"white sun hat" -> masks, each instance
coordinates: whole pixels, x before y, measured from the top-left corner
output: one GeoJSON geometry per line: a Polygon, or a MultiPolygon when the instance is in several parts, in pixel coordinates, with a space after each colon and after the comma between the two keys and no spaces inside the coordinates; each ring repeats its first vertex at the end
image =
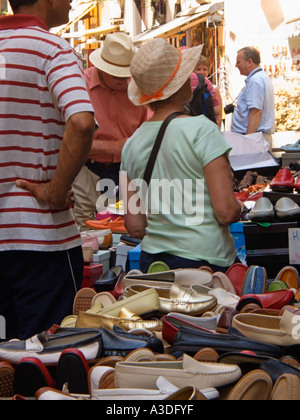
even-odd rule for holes
{"type": "Polygon", "coordinates": [[[186,83],[196,66],[203,49],[203,45],[192,48],[181,50],[175,48],[162,38],[157,38],[143,45],[136,53],[131,63],[131,69],[132,79],[129,85],[128,94],[131,101],[136,105],[145,105],[157,101],[166,99],[174,94],[186,83]]]}
{"type": "Polygon", "coordinates": [[[97,68],[113,76],[123,78],[127,78],[131,77],[130,66],[132,60],[136,51],[131,39],[127,34],[121,33],[108,34],[103,47],[92,52],[90,56],[90,62],[97,68]]]}

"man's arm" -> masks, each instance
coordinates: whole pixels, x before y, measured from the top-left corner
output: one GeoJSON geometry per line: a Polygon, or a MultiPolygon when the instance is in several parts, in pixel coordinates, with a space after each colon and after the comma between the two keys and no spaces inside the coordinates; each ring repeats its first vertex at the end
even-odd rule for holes
{"type": "Polygon", "coordinates": [[[105,155],[109,154],[120,155],[121,157],[122,150],[128,138],[124,138],[126,139],[114,140],[115,141],[100,139],[94,139],[89,155],[90,159],[94,156],[105,155]]]}
{"type": "Polygon", "coordinates": [[[254,108],[250,110],[248,126],[247,133],[245,134],[250,134],[255,133],[259,130],[258,129],[262,115],[262,110],[254,108]]]}
{"type": "Polygon", "coordinates": [[[70,117],[66,125],[66,128],[59,155],[56,171],[52,180],[47,183],[37,185],[28,181],[20,180],[16,181],[17,186],[30,192],[35,196],[37,200],[48,205],[52,208],[57,209],[64,209],[74,204],[74,199],[71,187],[74,180],[87,159],[92,143],[95,125],[93,113],[88,112],[77,113],[70,117]]]}

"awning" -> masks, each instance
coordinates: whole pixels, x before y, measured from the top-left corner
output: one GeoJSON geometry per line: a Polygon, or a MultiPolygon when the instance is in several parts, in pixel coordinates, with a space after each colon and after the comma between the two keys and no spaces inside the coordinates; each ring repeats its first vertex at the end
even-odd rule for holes
{"type": "Polygon", "coordinates": [[[75,38],[73,39],[83,38],[84,36],[99,35],[105,35],[109,33],[115,32],[120,30],[120,26],[118,25],[105,25],[107,26],[102,26],[92,29],[84,31],[64,33],[61,38],[68,39],[75,38]]]}
{"type": "Polygon", "coordinates": [[[72,9],[70,13],[70,20],[68,24],[55,28],[50,31],[60,36],[66,32],[71,26],[79,21],[92,10],[97,5],[98,1],[94,0],[95,1],[84,1],[77,5],[76,4],[76,8],[72,9]]]}
{"type": "Polygon", "coordinates": [[[137,36],[133,40],[134,44],[144,43],[152,39],[157,37],[166,38],[176,34],[177,32],[185,31],[191,27],[205,21],[209,15],[209,6],[204,6],[196,9],[197,13],[182,16],[178,17],[171,21],[165,24],[153,29],[148,30],[137,36]]]}

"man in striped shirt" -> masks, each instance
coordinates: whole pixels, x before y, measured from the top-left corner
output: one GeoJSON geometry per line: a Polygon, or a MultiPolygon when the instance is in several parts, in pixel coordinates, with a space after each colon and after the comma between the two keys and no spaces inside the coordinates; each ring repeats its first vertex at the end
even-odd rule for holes
{"type": "Polygon", "coordinates": [[[92,142],[94,130],[94,114],[86,89],[80,60],[67,42],[49,32],[49,28],[67,23],[71,0],[9,0],[15,15],[0,18],[0,214],[0,315],[6,319],[8,339],[14,338],[25,339],[50,327],[54,323],[60,323],[65,316],[71,314],[74,296],[81,285],[83,273],[83,261],[80,235],[73,216],[72,208],[74,201],[71,185],[87,158],[92,142]]]}

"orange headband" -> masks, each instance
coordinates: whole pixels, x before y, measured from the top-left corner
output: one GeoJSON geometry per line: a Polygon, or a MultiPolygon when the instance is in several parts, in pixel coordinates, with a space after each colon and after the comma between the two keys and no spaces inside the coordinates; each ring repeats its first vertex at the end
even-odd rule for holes
{"type": "Polygon", "coordinates": [[[180,55],[179,54],[179,59],[176,67],[174,71],[170,77],[164,85],[155,93],[151,95],[142,94],[141,98],[140,99],[140,104],[147,102],[152,99],[160,100],[162,98],[164,89],[171,81],[174,78],[178,71],[182,60],[182,53],[183,52],[179,51],[180,55]]]}

